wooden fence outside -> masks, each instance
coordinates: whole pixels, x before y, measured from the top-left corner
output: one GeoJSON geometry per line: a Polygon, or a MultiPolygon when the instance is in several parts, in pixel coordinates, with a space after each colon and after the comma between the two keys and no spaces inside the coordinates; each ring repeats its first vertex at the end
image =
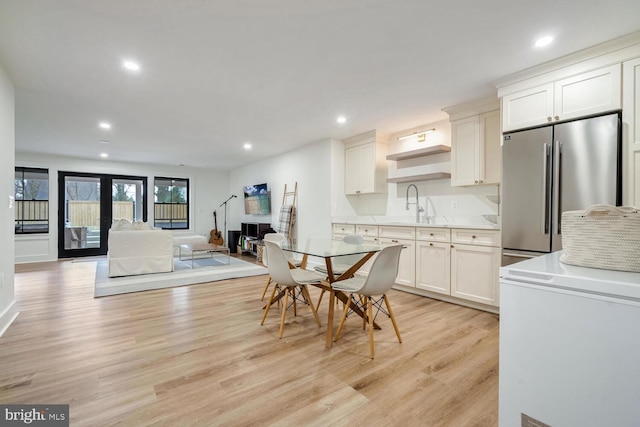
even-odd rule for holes
{"type": "MultiPolygon", "coordinates": [[[[71,200],[67,202],[69,224],[73,226],[78,226],[97,227],[100,223],[100,201],[77,201],[71,200]]],[[[29,221],[33,223],[40,221],[47,224],[49,217],[49,201],[16,200],[15,207],[15,219],[29,221]]],[[[174,221],[186,221],[188,217],[186,204],[155,204],[154,210],[154,214],[156,222],[163,222],[170,219],[174,221]]],[[[114,201],[112,204],[112,215],[113,219],[126,219],[133,222],[134,214],[134,204],[130,201],[114,201]]]]}
{"type": "Polygon", "coordinates": [[[171,219],[175,221],[186,221],[188,217],[187,212],[187,204],[154,204],[154,215],[156,222],[160,222],[163,220],[171,219]]]}
{"type": "MultiPolygon", "coordinates": [[[[71,200],[66,203],[68,203],[68,221],[71,226],[99,227],[100,223],[100,201],[75,201],[71,200]]],[[[112,204],[112,219],[126,219],[133,222],[134,214],[134,209],[133,202],[129,201],[114,201],[112,204]]]]}
{"type": "Polygon", "coordinates": [[[46,224],[48,222],[49,214],[49,203],[47,200],[43,201],[33,200],[15,200],[15,219],[28,221],[34,223],[41,221],[46,224]]]}

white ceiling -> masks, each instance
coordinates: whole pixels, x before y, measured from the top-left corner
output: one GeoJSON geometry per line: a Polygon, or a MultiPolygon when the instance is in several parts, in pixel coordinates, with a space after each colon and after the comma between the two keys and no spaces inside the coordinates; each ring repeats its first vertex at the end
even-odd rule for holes
{"type": "Polygon", "coordinates": [[[341,139],[373,129],[389,134],[445,118],[442,108],[496,93],[494,82],[503,76],[640,29],[640,0],[549,1],[510,0],[314,0],[0,0],[0,61],[16,86],[16,150],[96,158],[105,150],[112,160],[230,169],[327,138],[341,139]],[[120,67],[122,58],[136,58],[144,68],[137,76],[126,72],[120,67]],[[535,38],[547,34],[555,35],[556,43],[544,50],[532,48],[535,38]],[[105,132],[96,126],[101,119],[111,121],[114,129],[105,132]],[[349,121],[342,125],[336,123],[336,116],[343,113],[349,121]],[[241,146],[246,142],[254,143],[252,152],[246,152],[241,146]]]}

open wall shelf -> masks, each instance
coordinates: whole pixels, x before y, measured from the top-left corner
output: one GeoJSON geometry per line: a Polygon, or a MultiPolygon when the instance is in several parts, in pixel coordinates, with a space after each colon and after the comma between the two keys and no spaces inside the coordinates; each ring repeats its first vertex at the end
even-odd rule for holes
{"type": "Polygon", "coordinates": [[[389,178],[385,181],[388,183],[402,183],[418,181],[424,181],[442,179],[447,179],[451,178],[451,174],[446,172],[438,172],[434,173],[401,177],[389,178]]]}
{"type": "Polygon", "coordinates": [[[404,160],[426,156],[428,156],[443,153],[447,153],[451,151],[451,147],[446,145],[435,145],[415,150],[392,154],[386,156],[386,159],[396,161],[400,160],[404,160]]]}

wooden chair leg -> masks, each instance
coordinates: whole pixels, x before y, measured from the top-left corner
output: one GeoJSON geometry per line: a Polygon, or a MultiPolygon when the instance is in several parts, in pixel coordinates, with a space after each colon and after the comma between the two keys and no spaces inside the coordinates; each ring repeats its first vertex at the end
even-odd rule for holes
{"type": "Polygon", "coordinates": [[[261,325],[263,325],[269,311],[271,305],[276,293],[278,286],[277,284],[274,284],[273,290],[266,306],[261,323],[261,325]]]}
{"type": "MultiPolygon", "coordinates": [[[[359,297],[360,304],[362,308],[362,310],[365,314],[367,313],[366,306],[366,297],[365,297],[361,295],[359,297]]],[[[363,332],[366,328],[367,324],[367,316],[363,316],[362,319],[362,328],[363,332]]]]}
{"type": "Polygon", "coordinates": [[[264,289],[261,299],[261,301],[263,301],[269,287],[271,283],[271,278],[269,275],[267,283],[264,289]]]}
{"type": "Polygon", "coordinates": [[[312,312],[319,327],[321,326],[320,320],[317,311],[313,305],[307,286],[302,285],[304,286],[301,286],[302,292],[305,298],[308,302],[312,312]]]}
{"type": "Polygon", "coordinates": [[[384,300],[391,320],[397,336],[399,342],[402,343],[402,341],[398,327],[387,296],[383,295],[384,300]]]}
{"type": "Polygon", "coordinates": [[[346,304],[345,302],[345,307],[338,327],[334,341],[335,342],[338,340],[345,322],[345,321],[349,308],[351,302],[352,294],[349,294],[348,297],[346,304]]]}
{"type": "Polygon", "coordinates": [[[285,293],[284,295],[284,299],[282,312],[281,317],[280,331],[279,338],[282,338],[283,334],[284,327],[287,308],[289,292],[290,292],[290,288],[288,288],[285,293]]]}
{"type": "Polygon", "coordinates": [[[326,291],[323,289],[322,288],[318,301],[316,305],[316,307],[319,307],[322,300],[323,296],[326,291]]]}
{"type": "Polygon", "coordinates": [[[374,356],[374,338],[373,333],[374,335],[373,316],[373,307],[372,300],[370,296],[368,296],[367,299],[367,309],[369,321],[369,332],[370,352],[370,356],[373,360],[374,356]]]}
{"type": "MultiPolygon", "coordinates": [[[[291,290],[293,309],[293,313],[294,317],[297,316],[297,307],[296,300],[297,302],[296,293],[296,288],[294,287],[289,289],[291,290]]],[[[285,306],[285,311],[286,309],[286,304],[285,306]]]]}

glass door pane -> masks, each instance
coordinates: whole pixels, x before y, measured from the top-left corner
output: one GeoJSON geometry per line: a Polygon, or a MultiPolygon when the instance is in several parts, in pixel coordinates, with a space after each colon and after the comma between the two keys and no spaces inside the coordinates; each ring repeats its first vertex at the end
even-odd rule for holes
{"type": "Polygon", "coordinates": [[[100,200],[101,182],[100,177],[90,177],[66,176],[64,180],[64,250],[74,250],[96,248],[100,248],[100,236],[101,204],[100,200]]]}
{"type": "Polygon", "coordinates": [[[139,221],[143,221],[144,217],[144,195],[145,179],[114,178],[112,181],[112,220],[116,220],[125,219],[132,222],[139,221]]]}

